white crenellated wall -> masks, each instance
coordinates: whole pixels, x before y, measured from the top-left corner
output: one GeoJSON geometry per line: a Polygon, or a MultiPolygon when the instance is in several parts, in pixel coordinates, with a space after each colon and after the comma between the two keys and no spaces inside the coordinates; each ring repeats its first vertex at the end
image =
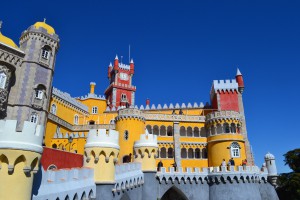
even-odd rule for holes
{"type": "Polygon", "coordinates": [[[238,84],[235,79],[231,79],[233,80],[214,80],[213,83],[213,88],[215,91],[220,90],[238,90],[238,84]]]}
{"type": "Polygon", "coordinates": [[[40,187],[39,187],[37,195],[33,195],[33,200],[44,200],[46,199],[51,200],[64,199],[68,199],[67,196],[71,199],[77,199],[73,197],[77,195],[78,199],[84,199],[82,198],[84,195],[86,200],[91,198],[95,199],[96,191],[96,186],[94,180],[94,170],[89,168],[74,168],[72,169],[65,169],[54,171],[51,170],[47,171],[42,170],[42,178],[40,187]]]}
{"type": "Polygon", "coordinates": [[[5,148],[24,150],[32,151],[40,153],[43,151],[42,144],[44,129],[44,127],[35,123],[33,123],[26,121],[25,120],[22,132],[17,132],[16,129],[17,124],[17,120],[0,120],[0,148],[4,149],[5,148]]]}
{"type": "Polygon", "coordinates": [[[93,129],[89,131],[87,138],[87,142],[85,146],[85,148],[90,147],[106,147],[111,148],[120,149],[119,144],[119,132],[114,130],[98,129],[93,129]]]}
{"type": "Polygon", "coordinates": [[[145,131],[146,133],[145,134],[141,134],[140,136],[140,140],[136,141],[135,140],[134,147],[134,148],[145,147],[158,147],[157,140],[157,135],[151,134],[149,134],[147,129],[145,131]]]}
{"type": "Polygon", "coordinates": [[[144,182],[144,175],[141,169],[141,163],[135,162],[131,162],[133,163],[129,163],[118,165],[116,165],[115,172],[115,182],[116,180],[115,186],[113,190],[115,192],[119,192],[123,190],[123,191],[127,189],[132,189],[130,188],[141,186],[144,182]]]}

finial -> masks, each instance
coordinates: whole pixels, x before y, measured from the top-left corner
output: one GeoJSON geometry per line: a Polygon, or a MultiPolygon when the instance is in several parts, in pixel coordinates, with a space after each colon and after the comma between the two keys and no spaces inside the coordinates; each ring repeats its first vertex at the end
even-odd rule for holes
{"type": "Polygon", "coordinates": [[[43,22],[46,23],[46,19],[45,17],[43,22]]]}
{"type": "Polygon", "coordinates": [[[130,63],[134,63],[133,58],[132,60],[131,58],[130,63]]]}
{"type": "Polygon", "coordinates": [[[242,75],[238,67],[237,69],[237,74],[235,75],[239,76],[237,75],[242,75]]]}
{"type": "Polygon", "coordinates": [[[112,63],[110,61],[109,67],[112,67],[112,63]]]}
{"type": "Polygon", "coordinates": [[[3,21],[0,20],[0,32],[1,34],[2,25],[3,21]]]}
{"type": "Polygon", "coordinates": [[[116,53],[115,61],[117,59],[118,61],[118,57],[116,53]]]}
{"type": "Polygon", "coordinates": [[[121,56],[121,64],[122,62],[123,56],[121,56]]]}

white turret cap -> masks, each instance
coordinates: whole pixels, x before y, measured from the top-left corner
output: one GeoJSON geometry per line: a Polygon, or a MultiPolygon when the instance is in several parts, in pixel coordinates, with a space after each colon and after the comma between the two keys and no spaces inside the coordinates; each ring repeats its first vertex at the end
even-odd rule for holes
{"type": "Polygon", "coordinates": [[[130,63],[134,63],[133,59],[131,57],[130,63]]]}
{"type": "Polygon", "coordinates": [[[109,67],[112,67],[112,63],[110,61],[109,67]]]}
{"type": "Polygon", "coordinates": [[[116,60],[118,60],[118,57],[116,53],[115,61],[116,60]]]}
{"type": "Polygon", "coordinates": [[[268,152],[265,156],[265,159],[271,160],[269,159],[275,159],[275,156],[272,154],[268,152]]]}
{"type": "Polygon", "coordinates": [[[240,68],[237,68],[237,72],[236,76],[242,75],[239,69],[240,68]]]}

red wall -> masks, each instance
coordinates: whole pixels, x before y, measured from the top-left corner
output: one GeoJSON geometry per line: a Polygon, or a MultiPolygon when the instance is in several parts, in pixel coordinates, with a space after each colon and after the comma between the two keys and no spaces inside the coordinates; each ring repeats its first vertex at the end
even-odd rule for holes
{"type": "Polygon", "coordinates": [[[46,170],[47,170],[50,165],[54,164],[57,168],[58,169],[69,168],[82,167],[83,165],[83,155],[77,154],[55,149],[44,147],[44,150],[41,159],[41,163],[45,171],[46,170]]]}
{"type": "Polygon", "coordinates": [[[238,99],[238,95],[236,91],[233,92],[231,91],[222,92],[224,91],[220,92],[219,91],[220,97],[220,103],[221,107],[220,110],[233,110],[238,112],[239,110],[238,99]]]}

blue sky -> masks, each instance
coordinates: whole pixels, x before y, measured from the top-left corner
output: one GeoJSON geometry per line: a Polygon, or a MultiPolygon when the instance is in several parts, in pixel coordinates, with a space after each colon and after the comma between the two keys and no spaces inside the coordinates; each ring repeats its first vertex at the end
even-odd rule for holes
{"type": "Polygon", "coordinates": [[[146,98],[150,98],[151,104],[208,102],[212,81],[218,79],[230,79],[235,77],[237,66],[244,75],[245,86],[244,103],[249,138],[254,152],[256,164],[260,166],[263,162],[263,156],[269,151],[275,155],[279,173],[290,171],[283,161],[283,154],[289,150],[299,147],[300,134],[298,126],[299,120],[299,85],[298,81],[300,61],[300,6],[299,1],[159,1],[130,1],[104,1],[84,1],[68,3],[61,1],[24,1],[1,1],[1,8],[0,19],[4,21],[2,30],[3,34],[10,37],[17,43],[22,31],[37,21],[47,18],[47,23],[54,27],[61,40],[54,77],[54,86],[75,96],[88,94],[90,81],[96,82],[96,93],[103,94],[108,84],[107,75],[107,66],[114,58],[116,54],[123,57],[123,62],[128,64],[128,46],[131,45],[131,55],[134,59],[136,72],[133,82],[137,87],[136,102],[139,106],[145,103],[146,98]]]}

